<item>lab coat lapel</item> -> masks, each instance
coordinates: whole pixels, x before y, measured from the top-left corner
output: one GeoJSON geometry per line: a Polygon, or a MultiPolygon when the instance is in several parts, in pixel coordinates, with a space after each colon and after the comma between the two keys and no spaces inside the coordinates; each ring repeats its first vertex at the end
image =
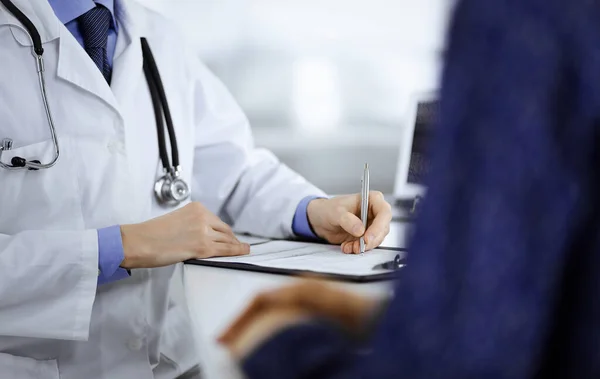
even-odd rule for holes
{"type": "MultiPolygon", "coordinates": [[[[56,18],[52,9],[48,1],[32,0],[12,0],[13,4],[23,13],[27,16],[37,29],[43,44],[47,43],[54,40],[59,37],[59,33],[60,21],[56,18]]],[[[9,28],[15,38],[22,46],[32,46],[32,42],[30,37],[25,31],[25,27],[0,3],[0,25],[4,25],[8,24],[18,26],[9,28]]]]}
{"type": "Polygon", "coordinates": [[[103,101],[116,112],[120,114],[119,108],[115,97],[109,85],[98,68],[84,50],[66,28],[63,26],[60,31],[57,75],[60,78],[94,95],[103,101]]]}
{"type": "Polygon", "coordinates": [[[122,106],[126,105],[138,86],[139,81],[143,79],[143,62],[140,39],[136,23],[132,21],[130,7],[122,2],[118,2],[117,17],[120,21],[120,28],[117,40],[113,62],[113,68],[111,86],[113,93],[117,100],[122,106]]]}
{"type": "MultiPolygon", "coordinates": [[[[58,19],[47,0],[13,0],[14,4],[30,19],[38,31],[44,45],[58,38],[59,48],[58,53],[57,76],[98,97],[118,113],[117,102],[108,84],[91,59],[70,33],[58,19]]],[[[23,25],[7,11],[3,9],[4,20],[0,20],[3,24],[10,24],[18,26],[10,29],[14,37],[22,46],[32,46],[31,38],[23,30],[23,25]]],[[[43,55],[48,59],[50,55],[43,55]]]]}

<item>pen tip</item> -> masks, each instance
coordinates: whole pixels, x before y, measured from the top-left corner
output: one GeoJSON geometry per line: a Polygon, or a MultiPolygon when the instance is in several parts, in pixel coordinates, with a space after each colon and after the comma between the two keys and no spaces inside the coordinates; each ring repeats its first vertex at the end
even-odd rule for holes
{"type": "Polygon", "coordinates": [[[367,169],[369,168],[368,162],[367,164],[366,162],[364,168],[367,169]]]}

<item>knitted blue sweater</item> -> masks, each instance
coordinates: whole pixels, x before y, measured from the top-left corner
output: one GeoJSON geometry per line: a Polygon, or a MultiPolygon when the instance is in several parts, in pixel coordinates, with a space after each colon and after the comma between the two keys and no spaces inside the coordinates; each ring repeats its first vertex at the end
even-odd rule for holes
{"type": "Polygon", "coordinates": [[[346,337],[325,324],[317,323],[290,328],[264,344],[244,362],[244,369],[251,379],[326,379],[357,378],[460,379],[600,378],[600,2],[589,0],[463,0],[458,6],[449,32],[446,64],[442,86],[440,118],[431,148],[433,165],[427,182],[429,188],[408,258],[408,266],[398,279],[395,297],[369,343],[370,353],[358,355],[346,337]]]}

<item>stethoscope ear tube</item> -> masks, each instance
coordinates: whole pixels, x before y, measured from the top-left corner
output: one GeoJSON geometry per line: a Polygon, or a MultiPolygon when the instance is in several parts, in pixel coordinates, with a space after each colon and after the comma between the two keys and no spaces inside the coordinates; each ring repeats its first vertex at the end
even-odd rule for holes
{"type": "MultiPolygon", "coordinates": [[[[60,150],[55,128],[50,108],[47,97],[44,73],[45,70],[43,56],[44,51],[40,35],[35,26],[27,16],[22,12],[9,0],[0,0],[0,1],[14,17],[18,19],[25,28],[32,41],[36,64],[38,80],[40,88],[41,96],[45,111],[54,148],[54,155],[51,161],[47,163],[42,163],[38,160],[30,160],[16,156],[11,159],[11,164],[2,163],[1,159],[4,152],[12,149],[13,142],[11,138],[4,138],[0,143],[0,168],[8,170],[18,170],[25,169],[32,170],[47,169],[54,166],[60,157],[60,150]]],[[[23,30],[19,25],[17,27],[23,30]]]]}
{"type": "Polygon", "coordinates": [[[39,56],[43,55],[44,50],[43,49],[40,35],[36,28],[29,18],[24,14],[9,0],[0,0],[12,15],[19,20],[27,30],[32,40],[33,45],[35,53],[39,56]]]}

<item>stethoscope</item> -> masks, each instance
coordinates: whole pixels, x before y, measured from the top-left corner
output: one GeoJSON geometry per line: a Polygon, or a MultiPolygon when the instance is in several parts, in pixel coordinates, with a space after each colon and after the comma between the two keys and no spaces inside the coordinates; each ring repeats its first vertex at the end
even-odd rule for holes
{"type": "MultiPolygon", "coordinates": [[[[179,156],[175,132],[163,85],[153,55],[146,39],[142,37],[141,42],[143,57],[143,68],[148,85],[154,109],[157,130],[159,154],[164,171],[163,175],[156,180],[154,187],[154,192],[157,200],[161,205],[176,206],[190,197],[190,190],[188,185],[180,176],[179,156]],[[164,122],[165,120],[171,146],[171,161],[169,161],[164,132],[164,122]]],[[[33,51],[36,62],[39,86],[51,135],[54,151],[53,158],[47,163],[42,163],[38,160],[32,160],[17,156],[12,157],[10,164],[2,163],[1,158],[3,152],[11,150],[13,146],[13,140],[5,137],[0,144],[0,167],[9,170],[37,170],[48,169],[54,166],[60,157],[60,149],[52,116],[47,99],[44,71],[43,49],[39,32],[29,18],[24,14],[9,0],[0,0],[10,13],[21,22],[26,29],[33,45],[33,51]]]]}

